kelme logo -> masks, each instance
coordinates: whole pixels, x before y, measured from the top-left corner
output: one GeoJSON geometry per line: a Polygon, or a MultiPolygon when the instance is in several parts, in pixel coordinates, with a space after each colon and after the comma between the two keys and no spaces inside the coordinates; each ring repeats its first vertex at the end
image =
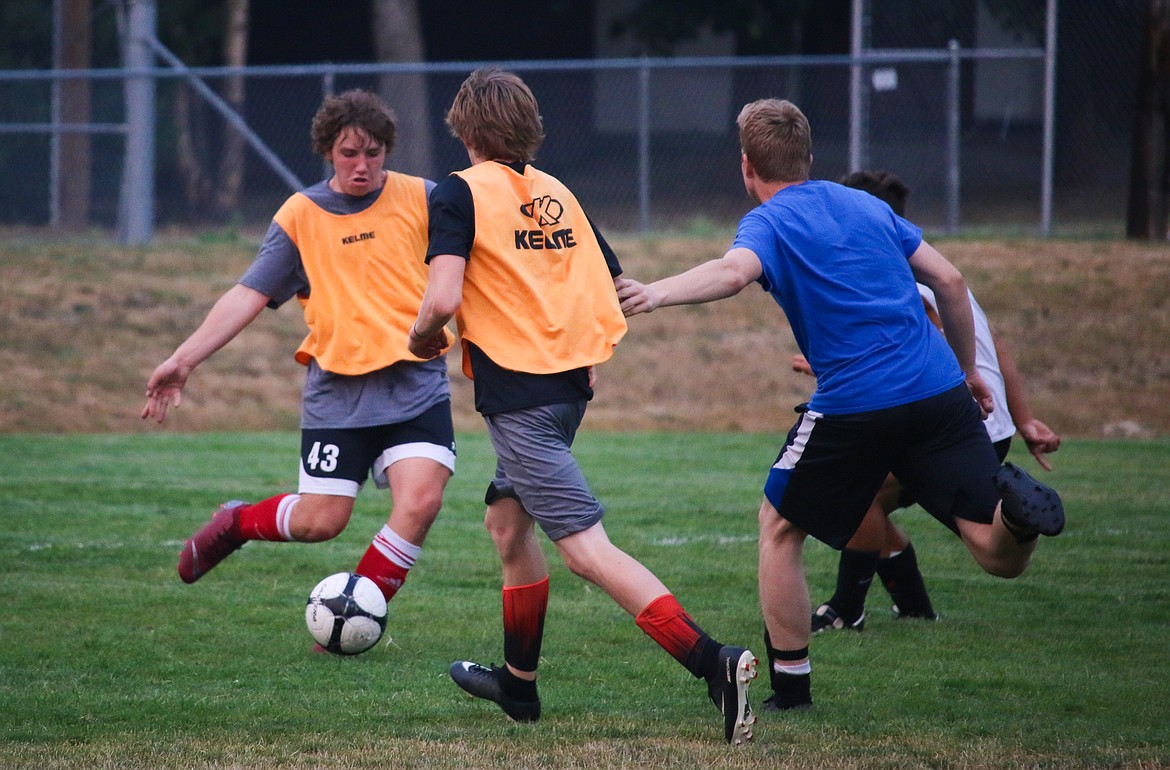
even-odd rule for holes
{"type": "Polygon", "coordinates": [[[534,219],[541,229],[521,230],[514,230],[516,250],[564,249],[575,247],[577,243],[572,228],[568,227],[553,230],[549,229],[559,223],[564,211],[562,204],[547,194],[520,206],[520,210],[523,215],[534,219]]]}
{"type": "Polygon", "coordinates": [[[520,206],[521,213],[528,217],[535,219],[541,227],[545,227],[557,224],[563,213],[563,206],[558,200],[546,195],[536,198],[530,202],[520,206]]]}

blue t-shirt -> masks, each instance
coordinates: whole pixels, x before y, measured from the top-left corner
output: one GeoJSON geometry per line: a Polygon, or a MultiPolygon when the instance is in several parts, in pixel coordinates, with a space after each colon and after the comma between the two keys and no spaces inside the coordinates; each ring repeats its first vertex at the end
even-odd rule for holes
{"type": "Polygon", "coordinates": [[[784,310],[800,350],[808,360],[818,382],[808,408],[827,414],[849,414],[905,404],[945,392],[966,379],[945,339],[926,316],[908,260],[922,242],[921,229],[894,214],[888,205],[869,193],[825,181],[810,181],[784,189],[741,219],[734,245],[754,251],[764,268],[759,281],[784,310]]]}

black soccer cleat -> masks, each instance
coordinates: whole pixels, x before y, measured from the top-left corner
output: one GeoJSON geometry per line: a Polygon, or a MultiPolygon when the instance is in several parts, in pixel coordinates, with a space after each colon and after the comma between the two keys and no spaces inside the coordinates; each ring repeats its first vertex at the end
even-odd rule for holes
{"type": "Polygon", "coordinates": [[[1002,497],[1001,513],[1009,527],[1021,542],[1033,539],[1039,534],[1054,536],[1060,533],[1064,527],[1065,519],[1061,498],[1054,489],[1038,481],[1025,471],[1010,463],[1004,463],[995,474],[994,482],[1002,497]]]}
{"type": "Polygon", "coordinates": [[[747,698],[748,685],[757,675],[758,658],[747,649],[724,645],[719,651],[716,670],[707,677],[709,697],[723,715],[725,740],[732,745],[740,745],[752,740],[752,726],[756,720],[747,698]]]}
{"type": "Polygon", "coordinates": [[[811,633],[815,634],[830,630],[851,630],[859,632],[864,631],[864,613],[853,619],[848,619],[841,617],[837,610],[829,604],[825,603],[818,607],[812,614],[810,628],[811,633]]]}
{"type": "Polygon", "coordinates": [[[931,621],[938,621],[942,618],[928,605],[925,609],[905,610],[901,609],[899,605],[895,604],[891,608],[894,619],[921,619],[931,621]]]}
{"type": "Polygon", "coordinates": [[[794,703],[783,703],[779,695],[775,693],[763,701],[763,710],[766,712],[804,712],[813,710],[813,704],[811,700],[794,703]]]}
{"type": "MultiPolygon", "coordinates": [[[[510,719],[519,722],[534,722],[539,719],[541,706],[538,695],[530,700],[523,700],[510,697],[505,691],[500,677],[508,673],[505,668],[493,666],[489,668],[469,661],[458,661],[450,665],[449,672],[450,676],[459,687],[474,697],[494,701],[510,719]]],[[[535,683],[532,690],[535,694],[535,683]]]]}

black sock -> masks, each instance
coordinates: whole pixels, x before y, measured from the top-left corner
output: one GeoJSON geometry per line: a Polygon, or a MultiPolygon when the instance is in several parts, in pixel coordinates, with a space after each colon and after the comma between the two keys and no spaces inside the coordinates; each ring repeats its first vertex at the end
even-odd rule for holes
{"type": "Polygon", "coordinates": [[[527,680],[516,676],[504,665],[497,670],[501,687],[504,693],[511,699],[521,701],[532,701],[538,698],[537,688],[535,680],[527,680]]]}
{"type": "Polygon", "coordinates": [[[773,694],[771,701],[779,710],[786,710],[801,706],[807,706],[812,703],[811,692],[811,677],[809,673],[795,675],[782,673],[772,675],[773,694]]]}
{"type": "Polygon", "coordinates": [[[770,700],[774,705],[782,710],[811,704],[811,673],[793,674],[775,671],[775,664],[778,660],[782,664],[808,658],[808,647],[797,650],[785,651],[774,648],[768,632],[765,627],[764,637],[770,680],[774,695],[770,700]]]}
{"type": "Polygon", "coordinates": [[[720,675],[719,668],[719,653],[723,645],[706,634],[702,633],[695,647],[688,656],[684,664],[690,673],[697,678],[709,678],[720,675]]]}
{"type": "Polygon", "coordinates": [[[841,552],[835,593],[828,602],[837,612],[846,624],[851,624],[862,616],[867,594],[877,567],[879,552],[854,550],[846,548],[841,552]]]}
{"type": "Polygon", "coordinates": [[[877,572],[902,616],[934,618],[935,614],[916,559],[916,554],[912,544],[908,544],[901,552],[888,558],[877,560],[877,572]]]}

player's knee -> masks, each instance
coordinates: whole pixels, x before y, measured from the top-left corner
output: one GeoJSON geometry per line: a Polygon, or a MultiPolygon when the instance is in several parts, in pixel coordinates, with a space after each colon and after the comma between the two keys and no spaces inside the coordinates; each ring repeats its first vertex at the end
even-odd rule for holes
{"type": "Polygon", "coordinates": [[[531,524],[522,525],[515,520],[498,518],[487,515],[484,524],[492,540],[500,554],[505,558],[523,548],[531,532],[531,524]]]}
{"type": "Polygon", "coordinates": [[[345,528],[348,523],[352,509],[352,501],[342,505],[330,504],[314,506],[306,505],[303,498],[294,513],[290,526],[291,533],[297,541],[310,543],[327,541],[337,537],[345,528]]]}
{"type": "Polygon", "coordinates": [[[414,522],[420,525],[429,526],[437,516],[442,507],[443,499],[443,492],[442,488],[420,490],[407,499],[395,502],[395,510],[400,511],[414,522]]]}
{"type": "Polygon", "coordinates": [[[565,550],[561,550],[563,561],[573,575],[599,586],[605,576],[600,572],[598,564],[589,554],[565,550]]]}
{"type": "Polygon", "coordinates": [[[975,560],[984,571],[991,576],[1006,579],[1012,579],[1018,577],[1025,572],[1030,562],[1031,551],[1013,542],[1009,547],[994,541],[976,541],[963,537],[970,551],[975,560]]]}
{"type": "Polygon", "coordinates": [[[995,577],[1006,579],[1012,579],[1020,576],[1026,569],[1031,559],[1015,560],[994,560],[981,564],[985,572],[995,577]]]}
{"type": "Polygon", "coordinates": [[[303,523],[297,535],[297,539],[302,542],[323,542],[337,537],[344,529],[348,519],[341,521],[326,517],[312,520],[303,523]]]}

